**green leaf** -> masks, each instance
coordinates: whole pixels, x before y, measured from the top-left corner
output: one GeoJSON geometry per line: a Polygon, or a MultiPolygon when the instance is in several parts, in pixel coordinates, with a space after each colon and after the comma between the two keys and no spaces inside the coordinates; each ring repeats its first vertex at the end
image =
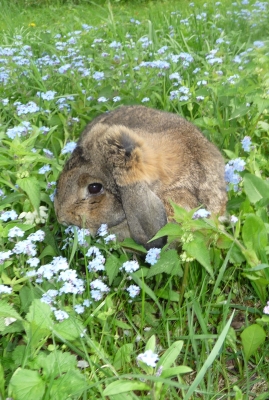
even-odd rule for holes
{"type": "Polygon", "coordinates": [[[175,361],[179,355],[183,346],[183,341],[181,340],[174,342],[165,352],[161,357],[158,362],[157,364],[157,368],[160,368],[158,367],[163,366],[163,369],[166,369],[170,367],[175,361]]]}
{"type": "Polygon", "coordinates": [[[178,302],[179,300],[179,293],[170,289],[171,288],[162,288],[158,290],[157,289],[156,295],[157,293],[158,298],[161,298],[175,302],[178,302]]]}
{"type": "Polygon", "coordinates": [[[131,344],[126,344],[122,345],[120,349],[116,352],[113,362],[113,365],[116,370],[118,370],[122,368],[124,366],[130,363],[131,363],[131,355],[133,351],[133,344],[129,343],[131,344]]]}
{"type": "Polygon", "coordinates": [[[75,400],[80,398],[84,391],[86,391],[88,386],[87,382],[87,378],[82,373],[75,369],[71,369],[65,374],[57,378],[53,383],[51,388],[50,393],[49,399],[58,400],[65,400],[71,398],[75,400]]]}
{"type": "Polygon", "coordinates": [[[22,320],[21,316],[18,313],[11,305],[4,300],[0,300],[0,317],[2,318],[11,317],[20,320],[22,320]]]}
{"type": "Polygon", "coordinates": [[[182,229],[179,224],[173,223],[168,223],[158,231],[154,237],[149,241],[149,243],[154,240],[164,236],[171,236],[175,238],[180,238],[180,237],[182,234],[182,229]]]}
{"type": "Polygon", "coordinates": [[[50,376],[56,376],[68,371],[76,368],[77,361],[76,356],[71,354],[68,352],[63,353],[63,352],[56,350],[52,352],[44,359],[43,357],[41,363],[40,368],[42,368],[44,373],[47,377],[50,376]]]}
{"type": "Polygon", "coordinates": [[[110,286],[117,275],[122,264],[122,261],[117,257],[113,255],[110,255],[107,259],[105,265],[105,269],[109,279],[109,283],[108,283],[110,286]]]}
{"type": "Polygon", "coordinates": [[[81,322],[73,317],[70,317],[59,323],[54,325],[54,329],[53,331],[55,335],[64,340],[67,340],[72,341],[78,338],[82,332],[83,332],[84,328],[81,322]]]}
{"type": "Polygon", "coordinates": [[[264,180],[254,175],[247,173],[244,176],[243,180],[244,184],[244,189],[246,194],[249,199],[250,202],[254,204],[264,198],[268,198],[269,196],[269,183],[264,180]]]}
{"type": "Polygon", "coordinates": [[[39,287],[29,286],[31,287],[26,286],[23,286],[20,291],[19,294],[21,307],[20,312],[27,312],[34,299],[40,299],[42,293],[39,287]]]}
{"type": "Polygon", "coordinates": [[[196,239],[188,243],[184,243],[183,249],[186,250],[187,254],[192,257],[196,259],[206,270],[210,275],[213,279],[214,276],[212,267],[210,261],[210,253],[203,240],[196,238],[196,239]]]}
{"type": "Polygon", "coordinates": [[[147,253],[147,250],[143,246],[136,243],[133,239],[129,238],[125,238],[123,242],[120,242],[120,244],[122,247],[137,251],[141,253],[147,253]]]}
{"type": "Polygon", "coordinates": [[[17,400],[41,400],[45,392],[45,384],[40,376],[38,371],[33,371],[25,369],[18,368],[14,373],[10,381],[9,388],[9,394],[17,400]]]}
{"type": "Polygon", "coordinates": [[[166,251],[161,252],[160,257],[160,258],[157,262],[157,263],[151,266],[148,272],[147,277],[148,278],[153,276],[164,272],[168,274],[172,274],[174,275],[176,274],[181,277],[183,274],[183,272],[180,265],[180,261],[177,253],[175,249],[171,249],[166,251]]]}
{"type": "Polygon", "coordinates": [[[246,218],[242,231],[242,235],[243,241],[248,250],[253,250],[258,252],[266,247],[268,238],[267,237],[267,233],[265,225],[261,218],[253,214],[248,214],[246,218]]]}
{"type": "Polygon", "coordinates": [[[35,299],[32,303],[29,310],[28,314],[26,316],[27,321],[31,323],[35,323],[38,327],[43,328],[48,330],[52,330],[51,329],[53,325],[53,322],[51,318],[51,309],[49,305],[45,303],[40,301],[39,299],[35,299]]]}
{"type": "Polygon", "coordinates": [[[24,322],[24,327],[26,332],[27,342],[30,349],[31,357],[33,354],[40,345],[43,340],[44,342],[50,334],[53,326],[53,322],[50,316],[51,314],[51,310],[49,305],[41,302],[40,300],[34,300],[31,305],[28,313],[26,316],[27,321],[24,322]]]}
{"type": "Polygon", "coordinates": [[[27,194],[35,210],[38,210],[40,205],[40,195],[41,189],[38,180],[34,177],[30,177],[28,178],[18,179],[16,183],[17,183],[22,190],[27,194]]]}
{"type": "Polygon", "coordinates": [[[127,392],[139,390],[139,391],[143,390],[150,391],[151,389],[148,385],[142,382],[137,381],[123,380],[118,380],[114,382],[113,382],[106,387],[103,393],[103,396],[107,396],[114,395],[127,392]]]}
{"type": "Polygon", "coordinates": [[[241,117],[245,115],[250,111],[250,107],[245,106],[247,105],[243,105],[239,107],[234,110],[231,115],[229,119],[227,120],[229,120],[235,119],[241,117]]]}
{"type": "Polygon", "coordinates": [[[255,353],[259,346],[263,344],[264,343],[266,338],[266,334],[264,330],[261,326],[257,324],[253,324],[245,329],[244,330],[240,335],[241,337],[243,349],[247,362],[251,356],[255,353]]]}
{"type": "Polygon", "coordinates": [[[145,350],[152,350],[152,352],[155,352],[156,344],[156,336],[154,335],[152,335],[148,340],[145,347],[145,350]]]}
{"type": "Polygon", "coordinates": [[[184,366],[178,366],[176,367],[168,368],[162,371],[161,378],[169,378],[177,375],[184,374],[192,372],[192,370],[190,367],[184,366]]]}

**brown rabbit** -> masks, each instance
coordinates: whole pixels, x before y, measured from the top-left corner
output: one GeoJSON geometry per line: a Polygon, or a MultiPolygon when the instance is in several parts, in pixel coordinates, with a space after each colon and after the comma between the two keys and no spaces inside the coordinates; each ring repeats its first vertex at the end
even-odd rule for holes
{"type": "Polygon", "coordinates": [[[147,247],[160,246],[165,242],[161,239],[146,244],[167,221],[167,216],[171,215],[172,211],[169,201],[170,199],[186,209],[191,209],[201,205],[213,213],[224,214],[227,198],[224,177],[224,161],[218,149],[204,137],[196,127],[178,115],[140,106],[123,106],[115,110],[101,115],[88,124],[81,136],[74,151],[59,177],[55,199],[55,210],[60,223],[71,224],[87,228],[94,236],[102,223],[106,223],[110,231],[116,234],[118,239],[122,240],[126,237],[131,237],[137,242],[147,247]]]}

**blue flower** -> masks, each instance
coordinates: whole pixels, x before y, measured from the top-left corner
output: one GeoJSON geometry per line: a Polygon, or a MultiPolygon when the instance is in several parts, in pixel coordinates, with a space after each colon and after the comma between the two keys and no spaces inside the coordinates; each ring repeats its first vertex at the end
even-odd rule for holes
{"type": "Polygon", "coordinates": [[[93,78],[98,81],[101,80],[105,79],[104,78],[104,72],[101,72],[97,71],[93,74],[93,78]]]}
{"type": "MultiPolygon", "coordinates": [[[[228,162],[225,167],[225,181],[229,184],[233,185],[233,190],[236,191],[238,190],[238,185],[242,179],[238,173],[236,172],[242,172],[244,169],[245,165],[245,161],[239,158],[238,158],[228,162]]],[[[231,189],[228,186],[227,190],[231,189]]]]}
{"type": "Polygon", "coordinates": [[[249,152],[250,152],[250,147],[252,143],[251,142],[251,138],[249,136],[245,136],[242,140],[241,143],[244,151],[249,152]]]}
{"type": "Polygon", "coordinates": [[[72,153],[77,146],[77,143],[75,142],[70,142],[68,143],[67,143],[61,151],[61,154],[65,154],[72,153]]]}
{"type": "Polygon", "coordinates": [[[51,169],[50,165],[47,164],[45,165],[39,169],[38,173],[41,174],[45,174],[45,173],[50,171],[51,169]]]}

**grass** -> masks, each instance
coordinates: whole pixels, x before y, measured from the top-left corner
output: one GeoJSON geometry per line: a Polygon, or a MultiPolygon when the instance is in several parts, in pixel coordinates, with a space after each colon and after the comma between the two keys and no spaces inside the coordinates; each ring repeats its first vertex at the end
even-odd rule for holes
{"type": "Polygon", "coordinates": [[[101,3],[97,2],[29,4],[1,2],[0,33],[0,192],[1,196],[0,213],[0,398],[30,399],[163,399],[265,399],[269,398],[268,345],[268,286],[269,282],[268,209],[268,131],[269,81],[268,2],[203,2],[188,3],[175,1],[101,3]],[[120,243],[107,240],[108,233],[94,241],[86,230],[65,229],[56,220],[52,201],[55,184],[69,153],[68,146],[77,140],[84,126],[96,116],[123,104],[141,104],[180,114],[198,126],[223,152],[230,176],[227,182],[229,199],[226,218],[192,219],[195,210],[187,212],[174,204],[176,224],[168,224],[160,233],[179,243],[176,248],[164,248],[153,266],[147,261],[145,249],[130,240],[120,243]],[[131,297],[127,289],[134,284],[137,295],[131,297]],[[138,270],[129,273],[130,261],[134,261],[138,270]]]}

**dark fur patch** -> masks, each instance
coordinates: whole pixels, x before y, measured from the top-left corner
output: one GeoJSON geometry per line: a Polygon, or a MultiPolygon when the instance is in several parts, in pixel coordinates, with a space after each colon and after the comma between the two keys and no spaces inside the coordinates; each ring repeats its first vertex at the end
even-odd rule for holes
{"type": "Polygon", "coordinates": [[[123,132],[121,132],[120,140],[122,146],[125,151],[125,153],[126,157],[130,157],[132,152],[135,148],[137,144],[134,141],[127,133],[123,132]]]}
{"type": "Polygon", "coordinates": [[[83,154],[83,148],[79,146],[77,146],[73,152],[70,159],[67,161],[66,166],[65,165],[66,170],[70,170],[74,168],[79,166],[87,161],[84,157],[83,154]]]}

